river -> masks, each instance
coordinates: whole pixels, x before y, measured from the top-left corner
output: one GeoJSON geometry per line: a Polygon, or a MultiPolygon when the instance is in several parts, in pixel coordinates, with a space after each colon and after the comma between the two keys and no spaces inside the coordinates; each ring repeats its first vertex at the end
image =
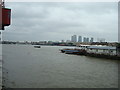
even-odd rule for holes
{"type": "Polygon", "coordinates": [[[77,55],[71,55],[65,54],[60,52],[59,49],[66,48],[68,47],[60,46],[41,46],[41,48],[35,48],[31,45],[4,45],[2,46],[3,52],[2,50],[3,62],[3,83],[5,87],[14,88],[117,88],[118,86],[118,60],[102,59],[77,55]]]}

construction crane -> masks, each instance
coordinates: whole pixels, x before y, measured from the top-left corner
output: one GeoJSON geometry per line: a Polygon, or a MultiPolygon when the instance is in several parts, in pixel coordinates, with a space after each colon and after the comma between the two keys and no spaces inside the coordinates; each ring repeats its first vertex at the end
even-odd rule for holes
{"type": "Polygon", "coordinates": [[[1,1],[0,5],[1,3],[0,7],[1,11],[0,9],[0,19],[1,17],[0,22],[0,30],[4,30],[5,28],[3,27],[8,26],[9,26],[11,22],[11,9],[5,7],[5,0],[1,0],[1,1]]]}

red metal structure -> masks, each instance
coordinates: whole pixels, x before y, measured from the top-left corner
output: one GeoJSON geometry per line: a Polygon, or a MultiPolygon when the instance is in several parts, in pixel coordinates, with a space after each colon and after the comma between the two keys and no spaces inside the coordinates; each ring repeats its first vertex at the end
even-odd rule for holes
{"type": "Polygon", "coordinates": [[[10,24],[10,19],[11,15],[10,17],[11,13],[11,9],[3,8],[2,9],[2,24],[5,26],[9,26],[10,24]]]}
{"type": "Polygon", "coordinates": [[[9,26],[11,21],[11,9],[5,8],[5,5],[3,0],[2,5],[2,11],[1,9],[2,13],[2,29],[3,31],[5,26],[9,26]]]}

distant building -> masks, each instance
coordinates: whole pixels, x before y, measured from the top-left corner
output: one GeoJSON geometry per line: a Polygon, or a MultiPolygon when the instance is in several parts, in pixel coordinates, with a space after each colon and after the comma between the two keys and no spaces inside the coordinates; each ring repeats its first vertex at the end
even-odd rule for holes
{"type": "Polygon", "coordinates": [[[71,42],[77,42],[77,37],[78,36],[75,35],[71,36],[71,42]]]}
{"type": "Polygon", "coordinates": [[[82,36],[79,36],[78,38],[78,42],[82,42],[82,36]]]}
{"type": "Polygon", "coordinates": [[[83,41],[84,43],[88,43],[89,42],[89,38],[85,37],[84,36],[83,41]]]}
{"type": "Polygon", "coordinates": [[[100,42],[105,42],[105,39],[103,38],[98,38],[97,41],[100,42]]]}
{"type": "Polygon", "coordinates": [[[62,43],[64,43],[64,40],[61,40],[62,43]]]}
{"type": "Polygon", "coordinates": [[[83,42],[87,42],[87,38],[85,36],[83,39],[83,42]]]}
{"type": "Polygon", "coordinates": [[[54,43],[51,41],[46,42],[49,44],[50,44],[54,43]]]}
{"type": "Polygon", "coordinates": [[[91,44],[92,43],[94,39],[92,37],[90,40],[91,44]]]}
{"type": "Polygon", "coordinates": [[[67,43],[72,42],[70,40],[66,40],[67,43]]]}
{"type": "Polygon", "coordinates": [[[89,42],[89,38],[86,38],[86,42],[88,43],[89,42]]]}

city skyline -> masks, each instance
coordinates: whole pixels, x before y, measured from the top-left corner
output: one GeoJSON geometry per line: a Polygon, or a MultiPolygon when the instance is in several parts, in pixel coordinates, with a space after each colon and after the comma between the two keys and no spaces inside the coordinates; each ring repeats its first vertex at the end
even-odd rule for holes
{"type": "MultiPolygon", "coordinates": [[[[71,42],[86,42],[84,43],[94,42],[94,38],[92,37],[86,37],[82,36],[78,35],[80,36],[74,35],[72,35],[71,38],[71,42]]],[[[96,40],[99,42],[105,42],[105,38],[104,40],[102,39],[98,40],[100,41],[96,40]]]]}
{"type": "Polygon", "coordinates": [[[94,37],[94,41],[95,39],[97,42],[97,38],[105,38],[105,40],[109,42],[117,42],[118,40],[118,26],[117,18],[118,12],[117,7],[118,9],[118,3],[112,2],[99,2],[91,2],[81,3],[83,2],[75,3],[49,3],[50,2],[42,3],[44,2],[38,3],[33,3],[29,2],[25,3],[26,2],[20,3],[16,2],[7,2],[6,5],[7,8],[11,8],[12,10],[12,17],[11,26],[8,27],[7,26],[5,31],[3,31],[3,40],[23,41],[53,41],[70,40],[71,36],[74,35],[79,35],[87,37],[94,37]]]}

